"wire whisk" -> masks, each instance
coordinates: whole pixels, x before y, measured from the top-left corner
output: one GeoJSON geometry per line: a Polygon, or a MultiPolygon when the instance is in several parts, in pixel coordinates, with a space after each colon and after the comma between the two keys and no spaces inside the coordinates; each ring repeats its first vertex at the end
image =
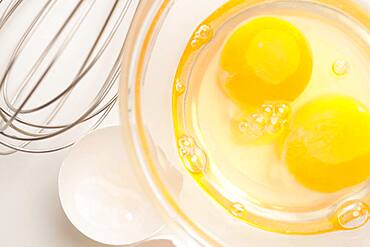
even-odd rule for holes
{"type": "Polygon", "coordinates": [[[10,154],[18,151],[30,153],[44,153],[57,151],[69,147],[83,134],[99,125],[112,109],[117,99],[118,88],[117,84],[120,73],[120,61],[125,37],[131,18],[128,13],[133,13],[132,8],[136,7],[135,0],[106,0],[102,1],[92,0],[66,1],[51,0],[43,1],[19,0],[5,1],[0,4],[4,7],[0,20],[0,44],[7,44],[0,47],[0,53],[3,64],[0,68],[0,143],[1,147],[0,154],[10,154]]]}

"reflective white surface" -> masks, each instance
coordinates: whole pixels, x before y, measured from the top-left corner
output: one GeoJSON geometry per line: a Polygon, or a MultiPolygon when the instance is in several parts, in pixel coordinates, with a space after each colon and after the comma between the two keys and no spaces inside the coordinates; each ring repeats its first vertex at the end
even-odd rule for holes
{"type": "MultiPolygon", "coordinates": [[[[58,196],[58,175],[60,167],[68,151],[44,155],[31,155],[18,153],[11,156],[0,156],[0,193],[1,197],[0,210],[0,245],[6,247],[16,247],[20,246],[39,247],[99,247],[104,246],[86,238],[73,227],[66,217],[60,204],[58,196]]],[[[109,125],[118,123],[116,110],[106,121],[104,125],[109,125]]]]}
{"type": "Polygon", "coordinates": [[[162,228],[162,222],[150,201],[145,195],[137,181],[126,153],[120,127],[109,127],[91,132],[74,146],[61,167],[59,175],[59,192],[61,203],[67,216],[75,227],[87,236],[99,242],[114,245],[130,244],[142,241],[150,237],[162,228]]]}
{"type": "MultiPolygon", "coordinates": [[[[11,156],[0,156],[0,193],[1,197],[0,210],[0,246],[9,247],[19,247],[23,246],[32,247],[103,247],[108,245],[101,244],[89,239],[79,232],[70,222],[63,211],[58,195],[58,175],[61,164],[70,151],[65,151],[44,155],[31,155],[19,153],[11,156]]],[[[160,240],[143,243],[138,247],[174,247],[169,241],[160,240]]],[[[107,118],[102,127],[118,124],[118,115],[117,111],[113,111],[111,115],[107,118]]]]}
{"type": "MultiPolygon", "coordinates": [[[[89,239],[84,236],[74,228],[65,215],[59,201],[58,194],[58,175],[61,164],[69,152],[68,149],[57,153],[42,155],[32,155],[19,153],[9,156],[0,156],[0,193],[1,197],[0,202],[0,246],[9,247],[18,246],[41,247],[95,247],[104,246],[89,239]]],[[[7,56],[4,51],[8,46],[10,47],[15,44],[15,40],[6,44],[3,41],[0,48],[2,56],[0,58],[0,70],[1,72],[7,62],[7,56]]],[[[115,109],[102,125],[104,126],[118,124],[118,111],[115,109]]],[[[11,0],[0,0],[0,15],[5,7],[11,0]]],[[[31,17],[27,14],[16,16],[24,22],[31,17]]],[[[38,8],[27,2],[27,13],[32,13],[32,9],[38,8]]],[[[34,0],[39,5],[47,0],[34,0]]],[[[71,109],[68,114],[72,114],[74,109],[71,109]]],[[[13,32],[19,32],[20,30],[13,30],[13,32]]],[[[50,27],[53,28],[52,22],[50,27]]]]}

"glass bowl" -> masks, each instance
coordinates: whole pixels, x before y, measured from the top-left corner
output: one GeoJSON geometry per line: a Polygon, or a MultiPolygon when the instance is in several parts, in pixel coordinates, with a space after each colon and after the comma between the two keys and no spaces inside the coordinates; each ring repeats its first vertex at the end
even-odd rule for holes
{"type": "MultiPolygon", "coordinates": [[[[179,156],[173,124],[172,96],[174,79],[178,65],[184,50],[193,33],[202,22],[217,9],[229,1],[223,0],[141,0],[139,4],[127,38],[122,67],[122,74],[120,93],[120,110],[125,139],[130,145],[130,152],[133,163],[132,167],[137,173],[142,185],[146,187],[147,193],[152,197],[153,205],[157,207],[168,224],[172,226],[175,235],[189,246],[259,246],[263,245],[284,246],[314,246],[318,245],[333,246],[367,246],[370,241],[370,225],[367,224],[355,230],[329,232],[323,228],[318,230],[321,234],[306,235],[310,232],[303,231],[298,235],[294,230],[295,221],[283,231],[289,234],[281,234],[262,230],[233,217],[201,188],[183,165],[179,156]]],[[[370,2],[357,0],[254,0],[246,1],[238,0],[244,9],[260,6],[265,3],[286,3],[291,4],[312,3],[322,5],[339,12],[370,28],[370,2]]],[[[286,220],[270,219],[275,224],[290,225],[286,220]]],[[[362,202],[370,205],[370,199],[368,195],[361,197],[362,202]]],[[[348,201],[339,201],[333,208],[347,205],[348,201]]],[[[313,220],[308,222],[311,227],[319,224],[313,220]]],[[[368,208],[364,220],[368,220],[368,208]]]]}

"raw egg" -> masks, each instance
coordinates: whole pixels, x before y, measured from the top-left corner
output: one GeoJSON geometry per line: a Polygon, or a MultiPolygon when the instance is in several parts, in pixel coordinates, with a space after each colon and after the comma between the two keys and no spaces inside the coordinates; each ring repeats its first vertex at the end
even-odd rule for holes
{"type": "Polygon", "coordinates": [[[292,101],[303,91],[311,78],[312,68],[312,58],[309,45],[302,33],[294,26],[288,22],[274,17],[260,17],[238,27],[229,37],[224,46],[221,54],[219,74],[219,81],[227,95],[242,109],[248,109],[255,107],[260,107],[264,102],[279,101],[292,101]]]}
{"type": "Polygon", "coordinates": [[[370,112],[362,103],[349,96],[327,95],[318,98],[309,102],[297,110],[292,118],[290,126],[290,130],[285,140],[283,157],[290,171],[301,184],[313,190],[321,192],[335,192],[348,187],[358,184],[367,180],[370,175],[370,112]]]}

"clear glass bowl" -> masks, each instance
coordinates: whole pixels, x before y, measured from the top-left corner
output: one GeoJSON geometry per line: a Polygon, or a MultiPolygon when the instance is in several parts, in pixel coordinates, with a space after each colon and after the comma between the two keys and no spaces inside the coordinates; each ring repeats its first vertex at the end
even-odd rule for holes
{"type": "MultiPolygon", "coordinates": [[[[189,246],[259,246],[263,245],[280,246],[364,246],[368,246],[370,239],[370,225],[368,224],[356,230],[332,232],[324,234],[308,235],[292,235],[273,233],[256,228],[233,217],[202,190],[184,167],[179,157],[173,126],[172,113],[172,99],[173,81],[181,55],[194,31],[203,20],[222,5],[229,1],[223,0],[142,0],[139,4],[127,39],[122,68],[122,79],[120,95],[121,117],[125,135],[125,140],[129,143],[133,167],[137,172],[142,184],[153,199],[153,205],[157,206],[167,223],[173,226],[177,236],[189,246]]],[[[370,22],[370,3],[366,0],[308,0],[304,2],[316,2],[334,8],[363,23],[369,28],[370,22]]],[[[246,2],[250,6],[267,2],[279,2],[279,0],[251,0],[246,2]]],[[[370,199],[366,195],[365,202],[369,204],[370,199]]],[[[298,2],[304,0],[294,0],[298,2]]]]}

